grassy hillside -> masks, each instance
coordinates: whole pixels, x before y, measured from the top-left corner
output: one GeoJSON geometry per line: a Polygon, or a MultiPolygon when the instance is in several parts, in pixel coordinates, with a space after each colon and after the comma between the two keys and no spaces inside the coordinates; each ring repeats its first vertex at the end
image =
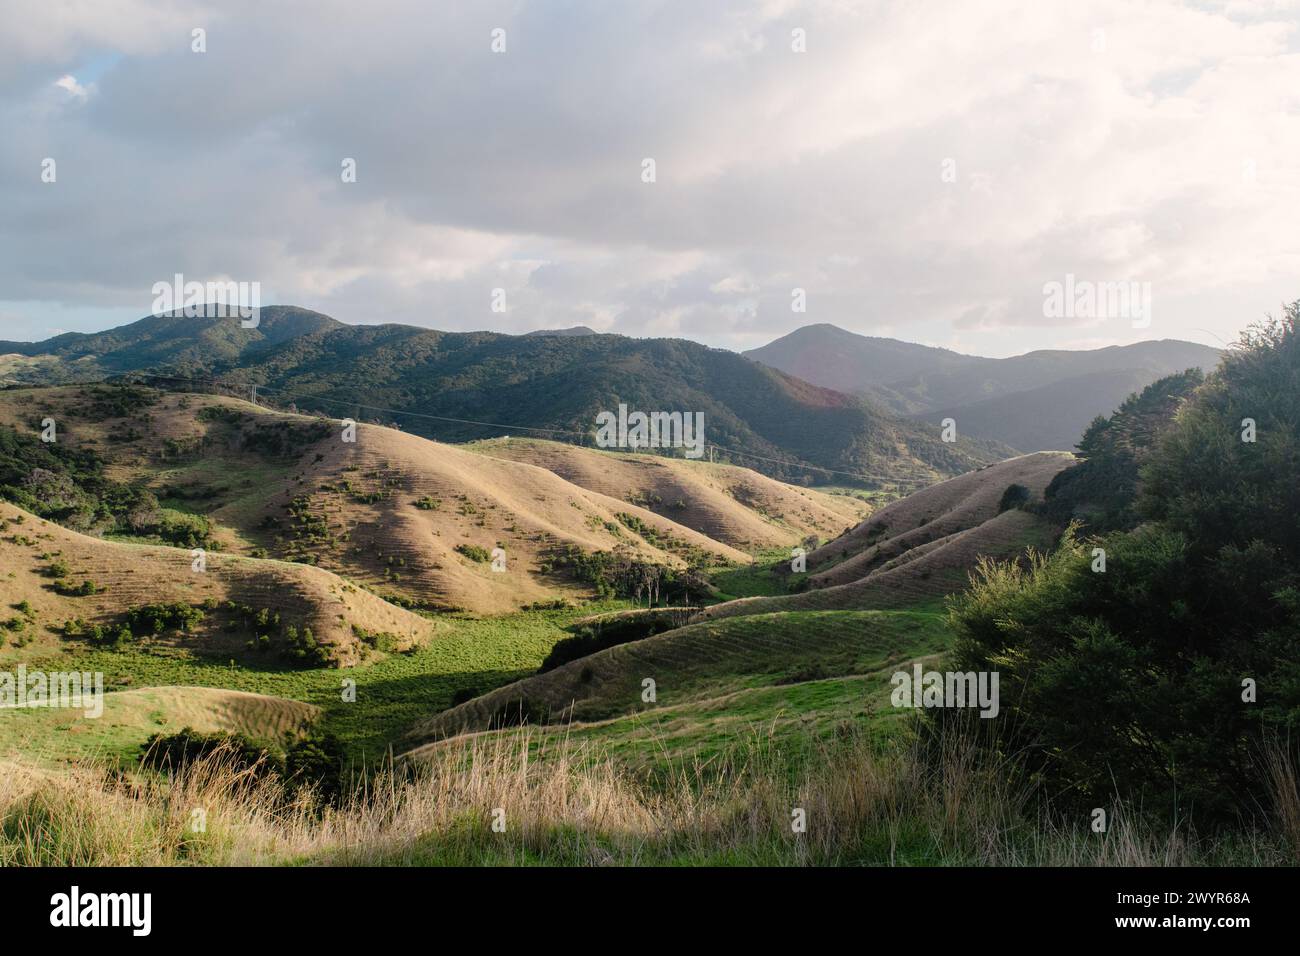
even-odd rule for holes
{"type": "Polygon", "coordinates": [[[300,564],[215,553],[207,555],[206,570],[196,573],[189,550],[109,541],[73,532],[0,501],[0,598],[9,617],[3,629],[0,659],[13,661],[43,656],[72,642],[78,646],[172,648],[225,660],[238,658],[253,666],[282,660],[289,664],[352,664],[424,643],[439,627],[326,571],[300,564]]]}
{"type": "Polygon", "coordinates": [[[822,539],[838,535],[847,524],[855,524],[872,510],[863,500],[780,483],[746,468],[658,456],[607,452],[561,443],[513,437],[474,443],[467,447],[491,456],[538,465],[579,486],[642,507],[731,546],[746,550],[794,546],[812,535],[822,539]]]}
{"type": "MultiPolygon", "coordinates": [[[[358,425],[355,442],[343,442],[341,424],[265,409],[231,398],[90,386],[0,392],[0,453],[6,425],[24,443],[9,459],[11,497],[45,500],[49,516],[89,532],[152,535],[162,540],[316,565],[385,596],[424,607],[496,614],[540,602],[590,595],[593,582],[574,578],[572,555],[602,552],[665,567],[748,561],[748,554],[673,520],[671,506],[658,512],[572,484],[542,467],[480,454],[379,426],[358,425]],[[47,415],[59,423],[59,442],[52,450],[34,438],[47,415]],[[505,571],[493,571],[491,553],[503,549],[505,571]],[[39,454],[43,477],[34,482],[31,467],[39,454]]],[[[734,499],[726,515],[738,527],[762,527],[770,538],[777,528],[734,499]]],[[[777,540],[798,539],[792,527],[777,540]]],[[[824,525],[832,521],[826,509],[818,514],[824,525]]]]}
{"type": "MultiPolygon", "coordinates": [[[[627,715],[652,716],[655,739],[673,738],[675,748],[707,744],[704,756],[727,738],[727,728],[741,732],[772,719],[794,730],[815,720],[823,733],[833,733],[838,720],[860,716],[889,677],[881,673],[909,659],[935,653],[945,645],[946,632],[940,607],[933,605],[922,610],[773,614],[694,624],[603,651],[499,689],[416,724],[406,742],[414,749],[429,741],[516,724],[522,719],[534,724],[607,721],[627,715]],[[644,699],[645,680],[655,681],[656,700],[644,699]]],[[[578,728],[607,742],[636,733],[636,724],[578,728]]]]}
{"type": "Polygon", "coordinates": [[[319,719],[321,708],[294,700],[225,689],[201,687],[151,687],[146,689],[105,693],[102,716],[89,717],[80,709],[11,709],[0,716],[0,756],[20,754],[28,759],[81,760],[92,758],[107,758],[129,764],[139,755],[141,744],[155,733],[174,733],[186,727],[204,733],[225,731],[240,734],[254,740],[276,743],[305,734],[319,719]]]}
{"type": "MultiPolygon", "coordinates": [[[[0,653],[0,668],[13,669],[21,660],[30,670],[102,672],[109,692],[177,687],[235,691],[318,708],[319,716],[311,728],[340,738],[349,763],[372,768],[382,761],[392,743],[421,718],[534,673],[557,642],[571,636],[568,628],[576,619],[598,612],[627,608],[626,602],[600,602],[580,608],[530,611],[490,618],[454,617],[440,619],[431,639],[403,653],[369,654],[363,666],[344,671],[330,666],[293,663],[272,654],[209,655],[200,641],[146,640],[109,647],[82,640],[65,640],[45,630],[49,620],[38,612],[29,632],[35,639],[20,647],[17,642],[25,636],[11,631],[0,653]],[[344,677],[356,682],[355,700],[345,700],[341,691],[344,677]]],[[[0,711],[0,739],[15,743],[19,752],[63,759],[87,752],[79,740],[62,728],[73,716],[41,718],[40,712],[0,711]]],[[[169,707],[158,708],[158,719],[124,724],[112,734],[115,754],[128,755],[158,729],[184,727],[185,716],[169,707]]],[[[27,615],[6,603],[4,612],[20,618],[27,615]]],[[[229,721],[212,729],[240,729],[229,721]]],[[[6,597],[5,579],[0,578],[0,597],[6,597]]]]}
{"type": "Polygon", "coordinates": [[[786,610],[815,610],[901,607],[950,594],[963,589],[969,572],[982,557],[1016,558],[1028,548],[1050,548],[1061,529],[1055,523],[1018,505],[1040,502],[1051,479],[1075,460],[1069,453],[1045,453],[1023,456],[944,482],[887,505],[854,528],[809,554],[806,575],[791,574],[787,561],[776,565],[777,573],[798,593],[748,597],[707,608],[702,616],[713,618],[786,610]]]}

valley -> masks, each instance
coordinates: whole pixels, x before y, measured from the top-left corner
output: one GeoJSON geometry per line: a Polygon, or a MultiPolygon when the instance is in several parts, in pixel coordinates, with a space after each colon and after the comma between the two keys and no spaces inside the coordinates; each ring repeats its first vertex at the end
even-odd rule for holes
{"type": "MultiPolygon", "coordinates": [[[[787,479],[680,449],[600,449],[580,430],[566,441],[509,433],[446,442],[404,427],[400,409],[383,419],[342,421],[259,387],[258,403],[150,372],[112,381],[0,388],[0,667],[33,675],[102,674],[102,715],[71,708],[0,707],[0,756],[21,788],[60,788],[89,771],[145,784],[170,768],[244,766],[281,794],[227,811],[254,819],[268,842],[213,844],[213,859],[280,861],[282,801],[307,800],[300,862],[585,862],[595,858],[679,861],[963,862],[1109,859],[1110,849],[1080,850],[1066,832],[1024,843],[1024,777],[953,715],[898,706],[892,691],[897,673],[1001,673],[998,729],[1024,708],[1046,707],[1034,726],[1065,735],[1075,726],[1025,689],[1021,663],[1041,648],[1001,649],[1025,632],[1008,623],[1059,601],[1097,601],[1095,613],[1142,614],[1165,607],[1092,595],[1162,562],[1197,560],[1176,538],[1184,497],[1148,495],[1147,484],[1187,480],[1157,466],[1179,450],[1179,429],[1212,428],[1233,369],[1210,377],[1193,368],[1157,380],[1087,427],[1079,450],[1005,454],[921,481],[912,448],[897,444],[893,478],[810,480],[811,465],[787,479]],[[771,801],[816,800],[823,829],[814,846],[770,835],[782,815],[771,801]],[[506,791],[526,821],[504,860],[479,831],[506,791]],[[365,845],[340,843],[326,820],[375,812],[385,821],[365,845]],[[597,805],[643,836],[639,845],[583,822],[597,805]],[[934,831],[962,787],[975,787],[974,818],[934,831]],[[421,820],[409,834],[374,800],[383,787],[421,820]],[[428,802],[431,786],[474,821],[469,832],[428,802]],[[1078,577],[1098,536],[1108,551],[1108,573],[1078,577]],[[904,804],[897,841],[879,829],[904,804]],[[589,809],[555,798],[572,786],[589,809]]],[[[1072,682],[1114,665],[1095,663],[1063,673],[1041,664],[1034,679],[1072,682]]],[[[1093,653],[1069,625],[1056,655],[1093,653]]],[[[1052,613],[1034,626],[1041,635],[1084,618],[1052,613]]],[[[1223,843],[1224,854],[1281,852],[1271,835],[1258,851],[1223,843]]],[[[892,470],[877,456],[861,460],[880,473],[892,470]]]]}
{"type": "MultiPolygon", "coordinates": [[[[870,599],[839,598],[811,611],[803,594],[834,594],[834,567],[861,565],[862,522],[876,509],[862,497],[787,484],[739,466],[664,454],[609,451],[531,438],[503,437],[454,446],[364,422],[346,442],[339,422],[219,396],[125,384],[0,390],[0,433],[10,433],[9,497],[44,514],[0,503],[1,592],[12,613],[0,659],[48,671],[91,669],[106,675],[105,721],[33,709],[4,719],[0,745],[58,761],[99,754],[130,764],[150,735],[181,730],[236,733],[278,748],[292,736],[338,739],[349,761],[372,763],[392,753],[417,761],[433,741],[466,732],[505,732],[511,705],[533,723],[597,739],[649,767],[650,739],[680,755],[709,752],[725,732],[773,720],[787,734],[881,721],[873,697],[884,667],[944,648],[942,588],[926,586],[878,611],[870,599]],[[535,675],[551,651],[585,633],[598,646],[611,627],[629,641],[535,675]],[[56,452],[34,470],[25,456],[35,422],[57,422],[56,452]],[[651,596],[685,606],[676,622],[643,631],[651,596]],[[640,672],[655,673],[664,694],[652,708],[639,702],[640,672]],[[789,573],[794,547],[811,547],[809,575],[789,573]],[[500,572],[487,556],[503,552],[500,572]]],[[[972,531],[996,517],[997,483],[1025,479],[1041,495],[1044,466],[1000,465],[928,499],[933,535],[897,535],[897,551],[972,531]]],[[[1022,529],[987,551],[1007,555],[1038,537],[1022,529]]]]}

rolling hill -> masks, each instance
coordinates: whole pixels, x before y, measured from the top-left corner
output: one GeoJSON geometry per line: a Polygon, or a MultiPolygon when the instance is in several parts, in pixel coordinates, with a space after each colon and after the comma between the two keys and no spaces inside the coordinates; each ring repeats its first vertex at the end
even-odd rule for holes
{"type": "MultiPolygon", "coordinates": [[[[590,595],[590,587],[574,580],[566,565],[575,553],[608,552],[666,567],[684,568],[689,562],[748,563],[748,553],[637,504],[580,487],[537,465],[475,452],[380,426],[358,425],[355,442],[342,441],[342,425],[303,415],[275,412],[234,398],[98,386],[69,388],[0,391],[0,425],[33,434],[32,424],[49,415],[60,423],[60,447],[69,455],[91,455],[109,481],[150,492],[157,500],[128,508],[112,525],[152,522],[154,512],[201,516],[210,545],[227,553],[272,557],[325,568],[389,598],[431,609],[500,613],[535,603],[590,595]],[[504,571],[494,571],[490,556],[497,547],[504,551],[504,571]]],[[[97,505],[80,501],[65,476],[33,475],[20,463],[10,466],[20,476],[18,488],[63,503],[54,513],[90,532],[106,529],[97,505]]],[[[715,515],[720,526],[760,529],[766,544],[798,541],[801,529],[766,520],[741,502],[731,498],[715,515]]],[[[830,528],[848,521],[827,508],[808,512],[830,528]]],[[[791,487],[787,499],[811,508],[814,499],[791,487]]],[[[680,486],[683,494],[704,483],[691,478],[680,486]]],[[[125,494],[111,485],[105,495],[125,494]]]]}
{"type": "Polygon", "coordinates": [[[173,733],[187,727],[200,733],[230,732],[273,744],[282,744],[286,737],[301,737],[320,717],[320,707],[280,697],[208,687],[165,686],[104,693],[102,714],[91,718],[78,709],[11,709],[0,720],[0,754],[61,759],[115,755],[128,760],[138,756],[141,745],[156,733],[173,733]],[[56,753],[42,753],[56,737],[63,743],[56,753]]]}
{"type": "Polygon", "coordinates": [[[808,588],[797,594],[739,599],[707,608],[701,616],[711,618],[785,610],[816,610],[897,607],[946,595],[964,586],[967,573],[981,556],[1008,558],[1023,552],[1026,547],[1049,548],[1059,531],[1054,523],[1006,502],[1009,489],[1016,486],[1023,490],[1022,503],[1040,502],[1053,478],[1076,461],[1069,453],[1041,452],[1012,459],[941,483],[887,505],[841,537],[808,554],[808,588]]]}
{"type": "Polygon", "coordinates": [[[861,500],[845,495],[833,495],[782,483],[746,468],[651,455],[615,453],[555,442],[513,437],[469,444],[467,448],[494,457],[535,464],[583,488],[635,504],[731,546],[745,550],[793,546],[809,536],[832,537],[864,517],[871,510],[861,500]]]}
{"type": "MultiPolygon", "coordinates": [[[[844,721],[854,721],[887,697],[888,676],[897,666],[942,651],[947,639],[942,610],[943,596],[961,589],[979,557],[1015,558],[1030,547],[1050,548],[1060,528],[1031,511],[1007,504],[1009,486],[1024,490],[1012,499],[1021,504],[1039,501],[1052,478],[1075,461],[1068,453],[1040,453],[1016,458],[936,485],[888,505],[852,529],[809,554],[806,591],[732,600],[703,609],[681,626],[609,646],[435,714],[413,726],[403,742],[411,759],[419,759],[456,736],[501,730],[522,723],[563,726],[565,732],[657,749],[701,747],[762,720],[769,729],[817,720],[826,733],[844,721]],[[655,700],[643,698],[646,678],[654,681],[655,700]],[[645,739],[644,721],[651,721],[653,741],[645,739]]],[[[779,582],[789,585],[795,577],[784,562],[777,566],[779,582]]],[[[885,707],[884,717],[899,716],[885,707]]]]}
{"type": "Polygon", "coordinates": [[[28,384],[50,384],[62,381],[95,381],[114,374],[164,367],[180,374],[200,374],[218,364],[253,360],[258,353],[293,338],[334,328],[342,324],[322,314],[291,306],[272,306],[261,309],[258,328],[245,330],[237,319],[221,319],[170,314],[149,316],[127,326],[98,333],[68,333],[37,343],[0,341],[0,376],[28,384]]]}
{"type": "Polygon", "coordinates": [[[1161,377],[1193,367],[1209,370],[1219,363],[1219,350],[1189,342],[1161,340],[1084,351],[1043,350],[1003,359],[984,358],[882,338],[862,336],[830,325],[807,326],[744,355],[754,360],[827,387],[871,397],[894,412],[934,423],[948,416],[957,420],[958,432],[1006,444],[1022,451],[1071,449],[1094,417],[1111,413],[1125,398],[1161,377]]]}
{"type": "MultiPolygon", "coordinates": [[[[888,671],[909,660],[939,651],[945,636],[941,616],[929,611],[858,611],[761,615],[692,624],[635,642],[623,644],[498,689],[417,723],[400,742],[408,758],[418,759],[422,752],[449,738],[527,723],[559,725],[565,734],[596,730],[605,740],[626,736],[631,727],[606,726],[632,714],[653,731],[652,749],[663,757],[668,739],[695,746],[712,739],[742,740],[756,722],[779,721],[797,727],[827,711],[844,718],[861,713],[871,692],[887,686],[888,671]],[[656,682],[656,701],[643,700],[644,679],[656,682]]],[[[822,727],[832,733],[838,722],[828,720],[822,727]]]]}
{"type": "Polygon", "coordinates": [[[441,626],[393,605],[327,571],[301,564],[209,553],[205,571],[195,571],[189,550],[105,540],[77,533],[36,517],[8,503],[0,502],[0,567],[6,570],[0,589],[9,618],[4,627],[6,657],[24,658],[56,652],[65,644],[145,643],[151,646],[181,648],[220,658],[296,660],[296,650],[319,653],[302,658],[311,663],[356,664],[382,653],[416,646],[431,637],[441,626]],[[181,608],[191,609],[187,619],[176,615],[181,608]]]}

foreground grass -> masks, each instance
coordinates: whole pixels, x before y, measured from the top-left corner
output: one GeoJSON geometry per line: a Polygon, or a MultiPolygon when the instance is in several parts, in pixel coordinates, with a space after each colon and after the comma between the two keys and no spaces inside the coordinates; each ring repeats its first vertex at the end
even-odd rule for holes
{"type": "MultiPolygon", "coordinates": [[[[961,740],[946,741],[936,749],[852,737],[823,748],[822,759],[791,776],[781,749],[759,734],[714,767],[683,762],[659,785],[646,786],[604,755],[568,741],[556,740],[538,755],[526,728],[508,736],[474,739],[434,754],[419,766],[390,768],[336,807],[317,806],[309,792],[290,793],[279,783],[237,768],[221,753],[165,777],[106,774],[104,766],[84,765],[56,774],[27,765],[8,766],[0,777],[0,864],[9,865],[760,865],[1294,865],[1300,845],[1295,819],[1284,811],[1258,828],[1206,840],[1183,828],[1161,828],[1116,808],[1106,834],[1092,834],[1087,821],[1051,817],[999,766],[981,766],[961,740]]],[[[1273,805],[1295,807],[1295,765],[1283,756],[1273,805]]]]}

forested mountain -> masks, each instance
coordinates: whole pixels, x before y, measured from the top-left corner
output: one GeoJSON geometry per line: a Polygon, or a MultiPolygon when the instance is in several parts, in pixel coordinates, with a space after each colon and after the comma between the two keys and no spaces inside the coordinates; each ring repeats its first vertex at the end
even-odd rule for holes
{"type": "Polygon", "coordinates": [[[157,385],[181,384],[161,377],[215,379],[242,392],[257,384],[265,401],[341,417],[394,423],[405,429],[447,442],[480,439],[514,432],[590,443],[597,414],[626,405],[630,410],[704,413],[705,439],[715,456],[779,477],[808,483],[845,481],[855,475],[921,482],[969,470],[1010,453],[997,443],[965,439],[945,444],[936,426],[897,417],[868,400],[819,387],[733,353],[678,339],[637,339],[614,335],[509,335],[487,332],[449,333],[402,325],[350,326],[313,312],[287,307],[267,307],[257,329],[243,329],[234,318],[151,317],[108,333],[68,336],[22,346],[22,356],[42,361],[40,382],[82,381],[93,375],[151,372],[157,385]]]}

